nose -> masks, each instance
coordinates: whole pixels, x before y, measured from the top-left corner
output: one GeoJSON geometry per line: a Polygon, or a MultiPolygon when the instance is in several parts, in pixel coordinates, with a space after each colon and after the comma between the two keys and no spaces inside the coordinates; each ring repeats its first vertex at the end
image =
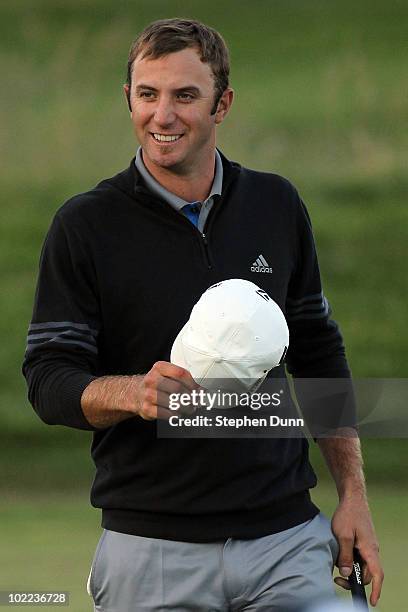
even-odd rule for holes
{"type": "Polygon", "coordinates": [[[157,124],[164,127],[170,125],[175,121],[176,115],[174,105],[172,99],[166,96],[161,96],[158,100],[155,109],[154,118],[157,124]]]}

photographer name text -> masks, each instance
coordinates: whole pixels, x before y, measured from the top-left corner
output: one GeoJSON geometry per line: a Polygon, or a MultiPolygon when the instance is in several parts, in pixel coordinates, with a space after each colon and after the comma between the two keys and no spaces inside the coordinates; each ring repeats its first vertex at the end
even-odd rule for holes
{"type": "Polygon", "coordinates": [[[274,427],[304,427],[304,419],[300,418],[282,418],[275,415],[270,415],[267,417],[249,417],[245,415],[241,417],[231,417],[220,415],[213,417],[198,415],[191,417],[185,417],[177,415],[172,415],[169,419],[170,426],[175,427],[189,427],[193,428],[204,427],[208,428],[217,427],[225,427],[237,429],[250,427],[251,428],[257,427],[261,428],[274,427]]]}

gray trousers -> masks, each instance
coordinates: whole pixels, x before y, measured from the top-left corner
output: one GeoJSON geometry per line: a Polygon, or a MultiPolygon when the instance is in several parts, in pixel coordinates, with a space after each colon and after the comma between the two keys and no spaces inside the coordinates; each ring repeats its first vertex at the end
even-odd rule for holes
{"type": "Polygon", "coordinates": [[[97,547],[88,582],[88,590],[94,601],[94,612],[206,612],[265,611],[284,612],[305,610],[312,603],[335,598],[331,572],[338,553],[338,544],[332,533],[329,520],[320,513],[313,519],[282,532],[251,540],[228,539],[224,542],[206,543],[188,543],[135,536],[104,530],[97,547]]]}

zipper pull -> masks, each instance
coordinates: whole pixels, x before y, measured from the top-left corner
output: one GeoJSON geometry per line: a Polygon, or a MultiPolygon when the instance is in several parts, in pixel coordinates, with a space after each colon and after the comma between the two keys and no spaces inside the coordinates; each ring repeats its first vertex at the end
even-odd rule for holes
{"type": "Polygon", "coordinates": [[[207,237],[205,233],[203,233],[201,234],[204,246],[204,251],[208,269],[212,269],[212,264],[211,266],[208,250],[208,244],[207,237]]]}

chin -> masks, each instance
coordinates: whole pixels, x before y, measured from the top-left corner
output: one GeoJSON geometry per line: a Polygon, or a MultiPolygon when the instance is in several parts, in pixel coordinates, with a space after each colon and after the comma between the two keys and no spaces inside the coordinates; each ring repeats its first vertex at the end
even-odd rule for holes
{"type": "Polygon", "coordinates": [[[178,162],[174,160],[168,159],[152,159],[153,163],[157,166],[165,169],[169,169],[176,168],[178,164],[178,162]]]}
{"type": "Polygon", "coordinates": [[[157,166],[163,168],[169,169],[174,168],[175,170],[183,166],[183,159],[179,156],[174,156],[170,154],[168,156],[164,155],[159,155],[149,156],[152,163],[157,166]]]}

